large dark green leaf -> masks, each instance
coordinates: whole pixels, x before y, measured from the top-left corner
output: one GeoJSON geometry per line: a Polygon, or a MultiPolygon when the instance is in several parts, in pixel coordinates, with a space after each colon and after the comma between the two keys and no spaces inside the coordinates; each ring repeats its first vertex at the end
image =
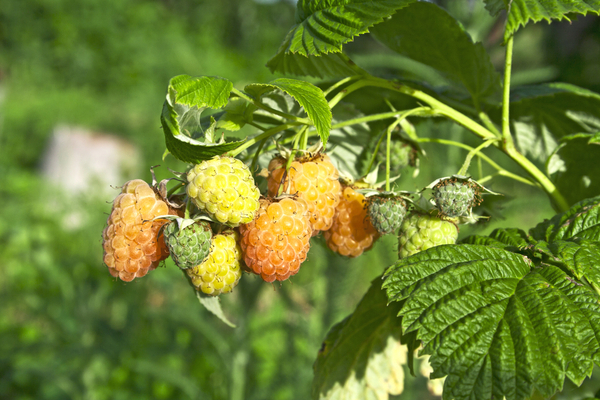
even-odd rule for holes
{"type": "Polygon", "coordinates": [[[382,278],[377,278],[356,308],[353,314],[333,327],[328,334],[314,364],[315,376],[312,389],[313,399],[339,399],[352,400],[375,399],[387,399],[389,394],[399,394],[403,391],[404,378],[403,365],[406,359],[406,347],[400,343],[401,321],[396,316],[401,307],[397,304],[387,305],[387,297],[381,288],[382,278]]]}
{"type": "Polygon", "coordinates": [[[205,108],[221,108],[227,104],[232,85],[231,81],[218,77],[191,77],[187,75],[180,75],[171,79],[168,86],[166,99],[163,106],[161,121],[167,149],[175,157],[186,162],[196,163],[224,153],[238,147],[243,141],[231,142],[216,144],[208,136],[205,141],[196,139],[205,135],[212,136],[215,124],[213,120],[208,129],[203,130],[200,116],[205,108]]]}
{"type": "Polygon", "coordinates": [[[370,32],[386,46],[400,54],[434,68],[443,74],[446,78],[457,86],[467,91],[475,98],[482,98],[500,92],[500,78],[490,60],[489,56],[481,43],[474,43],[461,24],[457,21],[444,10],[434,4],[425,2],[419,2],[413,4],[397,13],[383,23],[373,27],[370,32]]]}
{"type": "Polygon", "coordinates": [[[576,134],[563,137],[559,146],[548,160],[547,167],[548,172],[558,189],[564,196],[569,203],[573,204],[583,199],[597,195],[600,191],[600,133],[594,134],[576,134]]]}
{"type": "Polygon", "coordinates": [[[594,362],[598,362],[600,331],[600,297],[592,290],[571,278],[560,268],[550,265],[536,267],[528,257],[496,248],[476,245],[448,245],[436,247],[401,260],[387,271],[384,286],[391,301],[402,301],[402,325],[405,332],[416,332],[424,347],[422,353],[431,355],[430,361],[434,371],[431,378],[447,376],[444,386],[444,399],[527,399],[536,390],[545,396],[550,396],[562,388],[565,377],[578,384],[591,373],[594,362]]]}
{"type": "Polygon", "coordinates": [[[504,36],[505,41],[518,30],[521,26],[525,26],[529,21],[538,22],[544,20],[548,21],[555,20],[570,19],[568,14],[573,13],[586,15],[589,12],[598,14],[600,7],[600,0],[496,0],[484,0],[487,8],[492,15],[496,15],[502,10],[509,10],[504,36]]]}
{"type": "Polygon", "coordinates": [[[531,244],[527,235],[525,232],[519,229],[509,229],[499,228],[501,229],[496,229],[488,236],[475,236],[477,235],[470,236],[462,240],[461,242],[467,244],[475,244],[489,246],[511,251],[517,251],[523,249],[531,244]]]}
{"type": "Polygon", "coordinates": [[[567,211],[563,213],[555,215],[552,219],[544,221],[530,230],[530,234],[534,239],[549,242],[568,239],[577,237],[594,241],[600,241],[600,196],[595,197],[583,200],[573,206],[567,211]]]}
{"type": "Polygon", "coordinates": [[[513,90],[511,94],[511,120],[516,143],[522,153],[543,162],[549,157],[556,148],[560,139],[566,135],[585,132],[591,133],[600,130],[600,95],[573,85],[557,83],[520,87],[513,90]]]}
{"type": "Polygon", "coordinates": [[[291,96],[302,106],[313,123],[317,132],[325,147],[329,136],[329,132],[331,128],[332,114],[327,101],[323,92],[320,88],[307,82],[293,79],[279,78],[267,84],[250,84],[245,87],[245,91],[256,98],[258,100],[263,95],[275,89],[279,89],[285,92],[291,96]]]}
{"type": "Polygon", "coordinates": [[[349,75],[356,74],[345,58],[334,57],[330,56],[322,60],[315,59],[315,57],[341,52],[343,44],[352,41],[355,36],[368,32],[370,27],[392,14],[397,10],[416,0],[326,0],[322,1],[308,0],[301,0],[297,2],[296,23],[287,35],[277,54],[271,59],[267,65],[273,71],[322,77],[327,76],[349,75]]]}

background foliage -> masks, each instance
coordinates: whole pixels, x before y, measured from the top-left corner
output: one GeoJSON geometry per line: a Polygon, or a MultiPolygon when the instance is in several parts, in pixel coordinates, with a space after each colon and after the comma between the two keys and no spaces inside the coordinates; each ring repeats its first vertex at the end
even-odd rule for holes
{"type": "MultiPolygon", "coordinates": [[[[239,327],[234,330],[222,324],[201,307],[172,263],[131,285],[113,281],[101,261],[100,231],[110,207],[100,189],[75,198],[59,193],[40,176],[39,163],[54,125],[68,123],[116,133],[141,147],[145,166],[160,163],[165,144],[158,119],[168,78],[179,74],[225,76],[239,89],[251,82],[268,82],[274,78],[266,66],[294,22],[295,5],[289,2],[132,0],[33,0],[25,2],[10,1],[0,7],[0,261],[0,397],[20,399],[127,399],[132,398],[309,399],[313,362],[328,330],[354,309],[372,280],[396,259],[394,238],[386,238],[360,259],[345,260],[320,246],[312,246],[308,261],[291,284],[269,286],[248,275],[233,295],[224,297],[224,308],[239,327]],[[74,211],[82,213],[84,223],[77,228],[65,228],[64,215],[74,211]]],[[[520,84],[558,80],[600,92],[600,25],[597,17],[586,17],[572,22],[529,25],[516,35],[513,82],[520,84]]],[[[522,185],[500,181],[493,190],[520,194],[516,199],[503,199],[501,210],[492,202],[483,203],[495,218],[487,225],[461,230],[461,235],[490,232],[498,224],[526,229],[553,213],[546,199],[522,185]]],[[[481,2],[439,2],[449,13],[460,20],[473,39],[492,49],[491,62],[499,70],[502,63],[502,24],[500,18],[490,17],[481,2]]],[[[393,75],[400,69],[415,77],[436,72],[416,67],[407,59],[390,53],[370,36],[361,36],[345,47],[356,62],[370,70],[393,75]]],[[[400,182],[408,190],[421,187],[438,177],[453,174],[465,155],[460,149],[425,146],[430,160],[445,160],[444,164],[424,161],[417,180],[405,173],[400,182]]],[[[428,121],[417,126],[434,136],[469,142],[470,138],[457,125],[428,121]]],[[[425,398],[424,378],[408,378],[402,398],[425,398]]],[[[595,392],[600,384],[592,379],[576,392],[567,384],[558,398],[575,398],[595,392]]],[[[368,113],[379,99],[369,98],[367,90],[352,98],[357,107],[368,113]]],[[[572,137],[560,151],[568,152],[583,139],[572,137]]],[[[162,165],[181,169],[182,165],[170,159],[162,165]]],[[[159,175],[167,176],[166,168],[160,168],[159,175]]],[[[148,170],[141,177],[149,181],[148,170]]]]}

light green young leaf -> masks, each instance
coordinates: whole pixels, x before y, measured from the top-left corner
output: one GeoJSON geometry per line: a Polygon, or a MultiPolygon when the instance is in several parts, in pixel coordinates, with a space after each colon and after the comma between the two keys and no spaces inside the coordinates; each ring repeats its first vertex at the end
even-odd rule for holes
{"type": "Polygon", "coordinates": [[[510,400],[523,400],[530,397],[535,389],[546,398],[560,390],[566,377],[578,384],[591,373],[594,362],[598,362],[600,330],[600,298],[595,292],[572,279],[561,269],[551,265],[536,267],[530,259],[522,255],[491,247],[474,245],[447,245],[435,247],[401,260],[387,271],[384,286],[390,300],[403,302],[401,313],[404,332],[415,331],[424,346],[422,353],[431,355],[430,361],[434,371],[432,378],[447,376],[444,385],[444,398],[460,400],[503,398],[510,400]]]}
{"type": "Polygon", "coordinates": [[[198,163],[237,148],[243,141],[230,142],[219,144],[212,143],[212,139],[203,135],[207,133],[214,135],[214,122],[213,118],[207,130],[203,130],[200,115],[205,108],[220,108],[227,104],[229,94],[233,86],[231,82],[225,79],[217,77],[201,77],[195,78],[184,74],[171,79],[168,86],[166,99],[164,103],[161,118],[162,127],[165,135],[166,147],[173,156],[185,162],[198,163]],[[197,140],[198,136],[205,136],[202,140],[197,140]]]}
{"type": "Polygon", "coordinates": [[[242,128],[245,124],[253,121],[253,113],[257,107],[243,99],[239,98],[231,98],[224,109],[224,113],[218,118],[217,127],[231,131],[236,131],[242,128]]]}
{"type": "Polygon", "coordinates": [[[595,141],[598,134],[588,134],[582,133],[563,137],[559,146],[549,158],[547,162],[547,171],[559,190],[570,204],[574,204],[576,202],[600,193],[600,152],[600,147],[595,141]]]}
{"type": "Polygon", "coordinates": [[[312,399],[341,399],[352,400],[375,399],[386,400],[389,394],[399,394],[403,391],[404,378],[403,365],[406,361],[406,347],[400,342],[401,320],[395,316],[401,307],[397,304],[388,305],[385,293],[381,288],[381,279],[377,278],[351,315],[331,329],[325,340],[314,365],[315,376],[312,389],[312,399]]]}
{"type": "Polygon", "coordinates": [[[511,115],[512,129],[518,147],[522,153],[544,163],[556,148],[561,138],[567,135],[584,132],[592,133],[600,130],[600,95],[573,85],[557,83],[519,87],[513,90],[511,94],[511,115]]]}
{"type": "Polygon", "coordinates": [[[568,14],[574,13],[586,15],[588,12],[598,14],[600,9],[600,0],[499,0],[485,0],[487,10],[493,15],[497,15],[501,10],[508,10],[508,18],[505,30],[504,37],[505,41],[518,30],[521,26],[525,26],[529,21],[538,22],[544,20],[548,21],[565,19],[570,20],[568,14]]]}
{"type": "Polygon", "coordinates": [[[571,239],[577,237],[594,241],[600,241],[600,196],[596,196],[579,202],[574,205],[567,211],[563,213],[555,215],[552,219],[544,221],[529,231],[530,235],[536,240],[545,241],[549,243],[554,241],[571,239]]]}
{"type": "Polygon", "coordinates": [[[302,106],[313,123],[317,132],[320,137],[324,147],[326,146],[331,126],[332,114],[324,94],[321,89],[307,82],[293,79],[283,78],[279,78],[267,84],[250,84],[245,87],[245,91],[259,101],[263,95],[275,89],[279,89],[285,92],[291,96],[302,106]]]}
{"type": "Polygon", "coordinates": [[[485,49],[481,43],[474,43],[461,24],[444,10],[435,4],[424,2],[417,2],[400,11],[384,22],[371,28],[371,33],[386,46],[400,54],[434,68],[441,73],[456,86],[469,92],[474,99],[479,99],[491,96],[500,92],[500,76],[495,70],[485,49]]]}
{"type": "Polygon", "coordinates": [[[196,291],[196,294],[199,301],[206,309],[216,316],[223,322],[230,327],[234,328],[237,326],[231,322],[225,315],[222,309],[219,297],[215,296],[208,296],[196,291]]]}

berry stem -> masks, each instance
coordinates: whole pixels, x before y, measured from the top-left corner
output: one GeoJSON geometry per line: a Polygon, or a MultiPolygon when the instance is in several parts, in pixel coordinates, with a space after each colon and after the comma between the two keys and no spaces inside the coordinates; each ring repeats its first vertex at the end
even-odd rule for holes
{"type": "Polygon", "coordinates": [[[390,174],[391,140],[391,135],[393,130],[397,125],[400,121],[398,119],[397,121],[389,126],[387,130],[387,137],[386,160],[386,191],[389,192],[390,190],[390,174]]]}
{"type": "Polygon", "coordinates": [[[497,139],[495,140],[489,140],[485,141],[480,145],[476,148],[470,150],[465,159],[465,161],[462,166],[458,173],[458,175],[466,176],[472,160],[473,156],[477,155],[482,149],[486,148],[497,141],[497,139]]]}
{"type": "MultiPolygon", "coordinates": [[[[392,118],[396,118],[401,117],[402,111],[390,111],[390,112],[375,114],[367,116],[351,119],[337,123],[332,126],[332,130],[341,128],[347,126],[369,122],[392,118]]],[[[419,116],[434,116],[435,114],[430,107],[418,107],[410,110],[411,114],[419,116]]]]}
{"type": "Polygon", "coordinates": [[[248,148],[264,139],[265,139],[289,128],[297,126],[302,124],[295,122],[291,122],[289,123],[280,125],[267,130],[264,132],[248,140],[238,147],[227,154],[233,158],[248,148]]]}
{"type": "Polygon", "coordinates": [[[509,109],[510,107],[510,84],[512,64],[513,42],[514,35],[511,35],[508,40],[506,46],[504,75],[503,92],[502,115],[502,129],[503,147],[514,146],[513,140],[510,131],[509,109]]]}
{"type": "Polygon", "coordinates": [[[354,75],[356,76],[352,76],[342,79],[331,86],[325,91],[324,90],[324,95],[327,96],[333,91],[347,83],[360,78],[362,76],[358,75],[354,75]]]}
{"type": "Polygon", "coordinates": [[[249,96],[243,92],[235,88],[232,88],[231,92],[251,103],[264,110],[275,115],[307,125],[313,125],[309,118],[304,118],[293,115],[276,110],[262,103],[258,99],[256,100],[249,96]]]}
{"type": "MultiPolygon", "coordinates": [[[[532,186],[541,187],[541,185],[528,179],[516,174],[510,172],[506,170],[492,160],[488,156],[478,151],[475,155],[479,158],[487,162],[490,166],[498,171],[497,174],[498,175],[504,176],[532,186]]],[[[419,138],[417,142],[426,143],[437,143],[441,144],[454,146],[463,148],[470,151],[474,150],[474,148],[463,143],[444,139],[432,138],[419,138]]],[[[488,178],[488,180],[492,178],[488,178]]]]}

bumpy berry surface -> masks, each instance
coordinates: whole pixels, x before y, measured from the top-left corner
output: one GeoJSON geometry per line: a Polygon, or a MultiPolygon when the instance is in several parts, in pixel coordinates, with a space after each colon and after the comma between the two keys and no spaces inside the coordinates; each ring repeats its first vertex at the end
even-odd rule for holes
{"type": "Polygon", "coordinates": [[[169,249],[172,258],[178,267],[182,269],[187,269],[195,266],[201,263],[209,254],[211,245],[212,231],[209,223],[205,221],[197,221],[181,230],[177,221],[173,221],[166,225],[163,231],[164,239],[169,249]]]}
{"type": "Polygon", "coordinates": [[[434,200],[438,209],[443,215],[454,218],[466,215],[474,203],[476,193],[474,188],[466,182],[448,180],[446,181],[442,181],[433,189],[434,200]]]}
{"type": "Polygon", "coordinates": [[[373,226],[366,210],[366,201],[365,196],[357,192],[348,185],[343,188],[342,198],[336,210],[332,227],[329,231],[324,232],[324,237],[329,248],[342,255],[352,257],[356,257],[360,255],[365,251],[371,248],[374,242],[379,236],[377,231],[373,226]]]}
{"type": "Polygon", "coordinates": [[[252,220],[258,207],[258,201],[260,194],[249,169],[242,161],[231,157],[217,157],[194,166],[187,174],[188,183],[186,190],[188,195],[199,209],[204,211],[212,217],[222,223],[234,227],[252,220]]]}
{"type": "Polygon", "coordinates": [[[288,161],[280,157],[275,158],[269,163],[268,194],[273,197],[278,195],[280,186],[282,186],[284,193],[295,194],[306,201],[309,209],[309,216],[314,236],[320,231],[326,231],[332,226],[335,209],[340,202],[341,190],[338,172],[328,156],[324,154],[320,154],[311,159],[293,161],[284,181],[285,168],[288,161]]]}
{"type": "Polygon", "coordinates": [[[377,196],[368,197],[368,214],[374,227],[375,227],[380,234],[388,234],[397,230],[398,230],[406,214],[406,206],[404,201],[399,197],[391,197],[377,196]]]}
{"type": "Polygon", "coordinates": [[[399,257],[404,258],[435,246],[455,243],[458,235],[458,229],[453,223],[443,220],[437,217],[426,214],[412,213],[404,221],[401,226],[399,234],[399,257]]]}
{"type": "Polygon", "coordinates": [[[297,273],[301,264],[305,259],[310,246],[309,241],[311,237],[312,231],[308,217],[308,207],[305,201],[301,199],[285,198],[275,202],[265,199],[261,199],[256,219],[248,224],[240,225],[241,245],[246,265],[255,273],[261,276],[264,281],[271,282],[277,280],[282,281],[297,273]]]}
{"type": "Polygon", "coordinates": [[[168,257],[169,253],[160,230],[167,220],[151,220],[160,215],[174,214],[147,183],[140,179],[127,182],[122,189],[122,193],[117,196],[113,203],[112,210],[103,233],[104,261],[112,275],[128,282],[137,277],[141,277],[157,267],[160,261],[168,257]]]}
{"type": "Polygon", "coordinates": [[[197,290],[209,295],[215,296],[224,293],[231,292],[233,288],[237,285],[241,276],[241,250],[238,243],[238,234],[232,230],[230,230],[214,236],[211,241],[210,252],[206,260],[196,266],[185,270],[191,281],[197,290]]]}

